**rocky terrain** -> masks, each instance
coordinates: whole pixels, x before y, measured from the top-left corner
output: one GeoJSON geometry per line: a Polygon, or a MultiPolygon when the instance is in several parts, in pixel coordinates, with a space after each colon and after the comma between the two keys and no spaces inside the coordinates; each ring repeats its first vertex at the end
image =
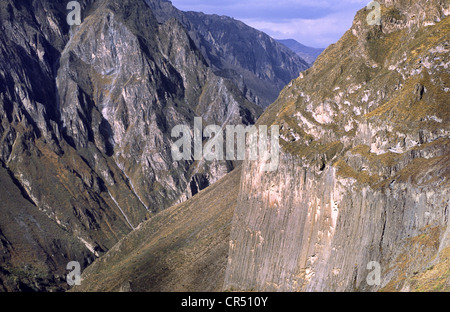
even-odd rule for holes
{"type": "MultiPolygon", "coordinates": [[[[246,55],[232,53],[242,50],[229,38],[225,38],[213,48],[222,53],[212,52],[212,48],[202,34],[201,20],[215,21],[216,17],[198,16],[189,28],[172,16],[163,17],[163,12],[156,9],[160,1],[81,0],[82,22],[80,26],[69,26],[67,22],[67,1],[19,1],[7,0],[0,3],[0,162],[1,166],[0,215],[0,291],[50,291],[66,289],[66,263],[79,260],[83,269],[107,251],[142,222],[169,207],[186,200],[213,183],[238,166],[238,162],[173,161],[171,154],[171,129],[176,125],[192,125],[195,116],[201,116],[205,125],[253,124],[262,112],[261,104],[268,103],[277,90],[307,67],[303,60],[265,35],[236,21],[227,20],[231,27],[240,26],[235,35],[246,37],[247,44],[262,47],[260,37],[269,42],[268,49],[246,55]],[[268,98],[256,91],[271,85],[268,98]],[[224,54],[233,59],[230,66],[222,60],[224,54]],[[267,68],[267,76],[260,74],[260,68],[267,68]]],[[[222,26],[219,17],[216,32],[222,26]]]]}
{"type": "Polygon", "coordinates": [[[337,43],[329,47],[317,60],[312,68],[304,72],[281,92],[280,97],[258,119],[258,125],[280,125],[282,151],[278,171],[262,172],[262,162],[245,161],[241,169],[238,194],[233,183],[236,171],[184,204],[169,208],[162,220],[148,220],[84,272],[82,285],[74,291],[111,290],[166,290],[182,280],[175,290],[198,290],[198,281],[207,281],[203,290],[286,291],[450,291],[449,184],[450,167],[449,134],[449,7],[445,1],[425,1],[381,1],[382,22],[380,26],[369,26],[366,21],[368,10],[362,9],[356,14],[352,27],[337,43]],[[194,204],[202,219],[186,218],[185,226],[175,219],[174,233],[160,226],[169,223],[169,216],[187,216],[194,204]],[[210,270],[194,261],[195,270],[191,271],[192,250],[203,257],[214,256],[210,270]],[[380,283],[368,283],[371,261],[380,265],[380,283]],[[152,262],[164,268],[160,270],[147,269],[153,255],[167,255],[152,262]],[[204,224],[214,211],[217,215],[204,224]],[[204,225],[205,232],[195,234],[204,225]],[[157,239],[150,233],[157,233],[157,239]]]}

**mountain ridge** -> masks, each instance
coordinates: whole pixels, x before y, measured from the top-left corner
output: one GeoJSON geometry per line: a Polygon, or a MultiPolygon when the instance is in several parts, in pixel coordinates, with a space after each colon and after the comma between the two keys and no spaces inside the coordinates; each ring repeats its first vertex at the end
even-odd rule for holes
{"type": "Polygon", "coordinates": [[[265,108],[275,100],[283,87],[298,76],[300,72],[308,68],[309,64],[283,45],[279,43],[264,33],[246,25],[242,22],[231,17],[214,15],[190,11],[186,13],[175,8],[170,1],[162,0],[146,0],[146,2],[155,13],[156,18],[161,22],[165,22],[170,18],[175,18],[185,27],[198,47],[202,52],[207,61],[217,74],[234,81],[249,100],[265,108]]]}
{"type": "Polygon", "coordinates": [[[306,61],[312,66],[315,61],[320,54],[326,49],[324,48],[315,48],[307,46],[304,45],[294,39],[275,39],[279,42],[285,45],[306,61]]]}

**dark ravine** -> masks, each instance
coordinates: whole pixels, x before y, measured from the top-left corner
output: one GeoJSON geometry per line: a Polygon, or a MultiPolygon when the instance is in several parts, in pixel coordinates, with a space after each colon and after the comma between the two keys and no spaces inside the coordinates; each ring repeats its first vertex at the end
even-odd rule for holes
{"type": "MultiPolygon", "coordinates": [[[[263,111],[249,87],[264,89],[274,81],[278,91],[306,66],[300,58],[276,44],[271,46],[270,57],[264,52],[251,56],[259,65],[272,69],[271,77],[258,77],[257,70],[249,74],[251,83],[242,83],[237,78],[250,72],[242,55],[232,54],[239,49],[225,39],[214,49],[226,49],[239,65],[231,69],[221,62],[213,63],[204,49],[210,50],[207,41],[199,45],[200,29],[188,28],[172,16],[161,21],[161,12],[152,7],[160,1],[81,0],[82,25],[69,27],[66,21],[66,1],[17,1],[7,0],[0,3],[0,162],[3,168],[0,207],[5,213],[0,216],[2,259],[0,266],[0,289],[6,291],[30,290],[39,291],[66,290],[64,277],[68,261],[78,260],[84,268],[96,258],[106,252],[141,223],[163,210],[186,200],[221,178],[240,164],[231,162],[173,162],[171,155],[171,129],[178,124],[192,125],[195,116],[203,117],[204,125],[253,124],[263,111]],[[24,228],[23,221],[29,228],[29,235],[12,237],[24,228]]],[[[237,22],[242,36],[249,38],[255,35],[250,44],[260,46],[257,33],[267,40],[267,36],[237,22]]],[[[269,103],[269,99],[258,93],[261,102],[269,103]]],[[[204,19],[216,19],[204,15],[204,19]]]]}

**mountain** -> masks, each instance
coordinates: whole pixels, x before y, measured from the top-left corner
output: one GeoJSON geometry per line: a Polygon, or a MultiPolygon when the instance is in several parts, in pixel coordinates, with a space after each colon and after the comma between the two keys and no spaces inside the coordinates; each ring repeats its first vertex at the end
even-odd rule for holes
{"type": "Polygon", "coordinates": [[[249,101],[253,102],[265,108],[274,102],[283,88],[292,80],[298,77],[299,73],[310,67],[308,63],[290,50],[264,33],[252,28],[241,22],[227,16],[209,15],[197,12],[184,12],[175,8],[170,1],[162,0],[146,0],[159,21],[164,22],[171,18],[177,19],[187,30],[196,45],[202,52],[208,63],[217,75],[234,81],[249,101]]]}
{"type": "Polygon", "coordinates": [[[281,291],[308,291],[449,290],[449,178],[450,172],[449,127],[450,117],[448,56],[449,7],[441,1],[381,1],[381,25],[370,26],[366,21],[370,11],[363,9],[358,12],[351,27],[337,43],[327,48],[312,67],[281,92],[279,99],[258,119],[258,124],[279,124],[282,150],[278,172],[260,172],[260,162],[244,162],[241,187],[232,227],[229,257],[224,288],[238,290],[281,291]],[[380,269],[380,283],[369,283],[374,261],[380,269]]]}
{"type": "Polygon", "coordinates": [[[193,21],[188,23],[156,9],[159,1],[81,0],[82,24],[69,26],[67,22],[67,0],[19,1],[7,0],[0,3],[0,177],[3,185],[0,191],[0,247],[2,251],[0,267],[0,291],[60,291],[68,288],[65,278],[67,262],[78,261],[84,269],[142,223],[169,207],[186,201],[239,166],[240,161],[173,161],[170,147],[177,139],[172,137],[171,130],[178,125],[193,127],[194,117],[201,117],[203,126],[250,125],[262,114],[262,108],[281,87],[307,66],[299,57],[264,34],[232,19],[189,13],[193,21]],[[245,38],[250,50],[246,52],[234,36],[245,38]],[[209,23],[215,23],[213,34],[206,34],[209,23]]]}
{"type": "Polygon", "coordinates": [[[448,82],[449,24],[449,5],[439,1],[414,1],[381,1],[382,22],[380,26],[367,24],[368,10],[362,9],[356,15],[352,26],[337,43],[328,47],[311,68],[304,72],[281,92],[280,96],[258,119],[257,125],[279,125],[281,149],[279,169],[272,172],[262,172],[263,161],[244,161],[238,178],[235,171],[187,202],[169,209],[164,217],[147,221],[86,270],[82,277],[82,285],[74,291],[111,290],[167,290],[176,284],[176,290],[189,290],[205,280],[205,290],[243,291],[450,291],[449,183],[450,165],[448,82]],[[188,217],[194,205],[201,219],[188,217]],[[236,185],[239,177],[239,190],[236,195],[236,185]],[[223,206],[218,205],[223,197],[223,206]]]}
{"type": "Polygon", "coordinates": [[[312,66],[315,61],[317,58],[325,49],[321,48],[314,48],[306,46],[300,43],[293,39],[282,39],[277,41],[283,44],[294,52],[304,60],[310,65],[312,66]]]}

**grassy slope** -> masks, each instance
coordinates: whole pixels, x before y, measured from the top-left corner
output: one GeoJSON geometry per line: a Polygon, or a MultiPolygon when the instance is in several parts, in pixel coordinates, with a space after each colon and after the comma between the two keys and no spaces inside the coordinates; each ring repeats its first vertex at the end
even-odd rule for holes
{"type": "Polygon", "coordinates": [[[123,239],[103,257],[99,259],[84,272],[82,278],[82,285],[73,289],[75,291],[211,291],[218,291],[222,290],[223,283],[228,254],[228,245],[231,228],[231,222],[237,200],[241,170],[240,167],[212,186],[186,202],[163,211],[142,225],[123,239]]]}

